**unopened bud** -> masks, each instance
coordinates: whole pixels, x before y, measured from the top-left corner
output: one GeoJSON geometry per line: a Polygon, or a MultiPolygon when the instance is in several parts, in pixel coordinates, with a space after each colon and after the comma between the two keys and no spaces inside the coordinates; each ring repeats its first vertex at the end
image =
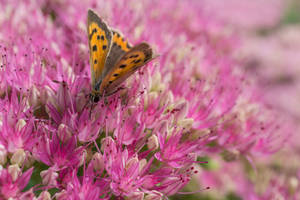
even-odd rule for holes
{"type": "Polygon", "coordinates": [[[31,153],[27,151],[26,154],[25,166],[29,168],[32,166],[35,161],[35,159],[31,153]]]}
{"type": "Polygon", "coordinates": [[[128,197],[128,200],[143,200],[144,198],[144,193],[142,192],[135,192],[131,193],[128,197]]]}
{"type": "Polygon", "coordinates": [[[178,103],[174,108],[173,110],[175,115],[175,119],[178,120],[184,119],[188,112],[188,103],[185,101],[178,103]]]}
{"type": "Polygon", "coordinates": [[[47,191],[43,191],[39,196],[37,200],[51,200],[51,196],[49,192],[47,191]]]}
{"type": "Polygon", "coordinates": [[[104,167],[104,162],[103,157],[101,153],[96,152],[93,156],[92,161],[93,159],[93,166],[96,171],[100,171],[100,173],[103,171],[104,167]]]}
{"type": "Polygon", "coordinates": [[[42,183],[45,185],[51,186],[55,186],[57,185],[57,181],[56,180],[58,176],[58,173],[53,170],[54,169],[49,168],[48,170],[41,171],[40,175],[42,179],[42,183]]]}
{"type": "Polygon", "coordinates": [[[183,119],[179,121],[178,120],[178,125],[184,128],[189,129],[192,127],[194,120],[191,118],[187,118],[183,119]]]}
{"type": "Polygon", "coordinates": [[[80,159],[79,166],[83,165],[84,161],[85,162],[87,158],[87,151],[84,149],[82,152],[80,159]]]}
{"type": "Polygon", "coordinates": [[[139,171],[141,172],[143,170],[147,163],[147,160],[146,159],[142,159],[141,161],[140,159],[139,166],[139,171]]]}
{"type": "Polygon", "coordinates": [[[57,200],[64,200],[69,198],[69,197],[68,193],[64,190],[62,190],[62,191],[55,194],[57,200]]]}
{"type": "Polygon", "coordinates": [[[15,165],[10,165],[8,168],[8,172],[11,176],[13,181],[16,181],[20,174],[21,174],[21,170],[17,164],[13,164],[15,165]]]}
{"type": "Polygon", "coordinates": [[[295,177],[291,177],[291,179],[290,177],[288,181],[289,191],[292,195],[293,194],[296,192],[299,185],[299,182],[297,178],[295,177]]]}
{"type": "Polygon", "coordinates": [[[10,160],[12,164],[18,164],[20,166],[22,165],[26,157],[26,154],[23,149],[18,149],[13,155],[11,158],[11,160],[10,160]]]}
{"type": "Polygon", "coordinates": [[[72,134],[69,128],[64,124],[60,124],[58,128],[58,136],[61,141],[64,142],[68,141],[72,136],[72,134]]]}
{"type": "Polygon", "coordinates": [[[25,120],[23,119],[19,119],[16,125],[17,130],[19,131],[23,130],[22,129],[26,124],[25,120]]]}
{"type": "Polygon", "coordinates": [[[0,165],[4,165],[7,161],[7,152],[5,147],[1,144],[0,145],[0,165]]]}
{"type": "Polygon", "coordinates": [[[146,196],[144,200],[162,200],[162,196],[164,196],[162,194],[157,192],[158,193],[151,193],[146,196]]]}
{"type": "Polygon", "coordinates": [[[148,149],[153,150],[154,150],[158,149],[159,145],[158,138],[156,135],[153,135],[149,137],[148,140],[147,144],[148,148],[148,149]]]}
{"type": "Polygon", "coordinates": [[[133,165],[139,162],[138,158],[136,157],[132,157],[134,158],[129,159],[126,164],[125,168],[128,169],[133,165]]]}

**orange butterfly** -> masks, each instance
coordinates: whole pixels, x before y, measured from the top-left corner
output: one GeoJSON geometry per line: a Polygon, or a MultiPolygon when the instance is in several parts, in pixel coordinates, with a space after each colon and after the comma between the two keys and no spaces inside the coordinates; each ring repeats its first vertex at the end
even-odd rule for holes
{"type": "Polygon", "coordinates": [[[87,28],[89,43],[92,84],[93,89],[92,94],[93,101],[97,102],[101,96],[108,96],[118,91],[118,86],[136,71],[154,58],[152,49],[148,43],[141,43],[132,47],[126,39],[117,31],[112,29],[99,17],[92,10],[88,10],[88,19],[87,28]]]}

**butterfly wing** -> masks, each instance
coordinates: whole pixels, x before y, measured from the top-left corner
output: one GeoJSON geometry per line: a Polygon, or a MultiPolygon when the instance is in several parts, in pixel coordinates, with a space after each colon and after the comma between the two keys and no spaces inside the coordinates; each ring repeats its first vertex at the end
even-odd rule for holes
{"type": "Polygon", "coordinates": [[[110,70],[114,67],[117,61],[127,52],[132,48],[131,44],[128,42],[120,32],[116,30],[112,30],[113,35],[112,38],[112,45],[111,50],[108,56],[105,66],[104,72],[104,76],[106,76],[110,70]]]}
{"type": "Polygon", "coordinates": [[[90,59],[91,71],[92,81],[92,85],[94,90],[98,90],[104,76],[103,74],[107,57],[108,57],[111,48],[112,42],[112,32],[104,21],[96,15],[93,11],[89,10],[88,13],[88,22],[87,29],[89,41],[90,59]]]}
{"type": "Polygon", "coordinates": [[[104,78],[100,87],[100,94],[111,95],[115,90],[119,89],[116,87],[121,84],[124,81],[131,75],[141,67],[153,59],[153,52],[149,44],[145,43],[141,43],[133,47],[128,51],[120,58],[109,72],[104,78]]]}

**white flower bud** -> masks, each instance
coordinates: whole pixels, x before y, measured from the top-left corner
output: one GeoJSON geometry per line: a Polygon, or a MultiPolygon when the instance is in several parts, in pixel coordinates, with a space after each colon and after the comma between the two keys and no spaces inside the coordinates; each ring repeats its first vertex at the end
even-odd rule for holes
{"type": "Polygon", "coordinates": [[[192,127],[194,120],[191,118],[187,118],[183,119],[179,121],[178,120],[178,125],[184,128],[189,129],[192,127]]]}
{"type": "Polygon", "coordinates": [[[139,162],[138,158],[136,157],[132,157],[134,158],[129,159],[126,164],[125,168],[128,169],[133,165],[139,162]]]}
{"type": "Polygon", "coordinates": [[[42,179],[42,182],[44,185],[55,186],[57,185],[57,181],[56,180],[58,176],[58,173],[53,170],[54,169],[48,168],[50,169],[41,171],[40,175],[42,179]]]}
{"type": "Polygon", "coordinates": [[[157,192],[153,193],[155,192],[148,194],[147,195],[144,199],[145,200],[162,200],[162,196],[163,196],[161,193],[157,192]]]}
{"type": "Polygon", "coordinates": [[[104,162],[103,157],[101,153],[96,152],[93,156],[92,161],[93,159],[93,166],[96,171],[98,171],[102,172],[104,168],[104,162]]]}
{"type": "Polygon", "coordinates": [[[139,171],[141,172],[143,170],[147,163],[147,160],[146,159],[142,159],[141,161],[140,159],[139,166],[139,171]]]}
{"type": "Polygon", "coordinates": [[[80,159],[80,161],[79,166],[83,165],[84,161],[85,162],[87,158],[87,151],[84,149],[82,152],[80,159]]]}
{"type": "Polygon", "coordinates": [[[158,93],[154,91],[154,92],[147,93],[149,94],[145,96],[145,99],[144,108],[147,108],[148,106],[149,105],[158,98],[158,93]]]}
{"type": "Polygon", "coordinates": [[[57,200],[63,200],[68,199],[69,195],[68,194],[65,190],[62,190],[62,191],[55,194],[57,200]]]}
{"type": "Polygon", "coordinates": [[[149,137],[147,143],[148,149],[153,150],[154,150],[158,149],[159,145],[158,138],[156,135],[153,135],[149,137]]]}
{"type": "Polygon", "coordinates": [[[17,130],[19,131],[23,130],[22,129],[26,124],[25,120],[23,119],[19,119],[16,125],[17,130]]]}
{"type": "Polygon", "coordinates": [[[72,136],[72,134],[69,128],[64,124],[60,124],[58,128],[58,136],[61,141],[64,142],[68,141],[72,136]]]}
{"type": "Polygon", "coordinates": [[[29,168],[32,166],[35,161],[35,159],[31,153],[27,151],[26,150],[26,155],[25,166],[29,168]]]}
{"type": "Polygon", "coordinates": [[[179,103],[177,103],[177,104],[174,108],[173,110],[175,111],[175,119],[178,120],[185,119],[183,118],[187,115],[188,111],[188,102],[184,101],[183,101],[179,103]]]}
{"type": "Polygon", "coordinates": [[[135,192],[131,193],[128,197],[128,200],[143,200],[144,198],[144,193],[142,192],[135,192]]]}
{"type": "Polygon", "coordinates": [[[13,155],[10,161],[11,161],[12,164],[19,164],[17,165],[21,166],[25,160],[26,156],[26,154],[23,149],[18,149],[13,155]]]}
{"type": "Polygon", "coordinates": [[[47,191],[43,191],[39,196],[37,200],[51,200],[51,196],[49,192],[47,191]]]}
{"type": "Polygon", "coordinates": [[[7,152],[5,147],[1,144],[0,145],[0,165],[4,165],[7,161],[7,152]]]}
{"type": "Polygon", "coordinates": [[[8,168],[8,172],[11,176],[13,181],[16,181],[20,174],[21,174],[21,170],[17,164],[13,164],[15,165],[10,165],[8,168]]]}
{"type": "Polygon", "coordinates": [[[295,193],[295,192],[297,189],[299,185],[299,182],[297,178],[295,177],[291,177],[290,179],[289,177],[288,184],[290,193],[293,193],[291,194],[295,193]]]}

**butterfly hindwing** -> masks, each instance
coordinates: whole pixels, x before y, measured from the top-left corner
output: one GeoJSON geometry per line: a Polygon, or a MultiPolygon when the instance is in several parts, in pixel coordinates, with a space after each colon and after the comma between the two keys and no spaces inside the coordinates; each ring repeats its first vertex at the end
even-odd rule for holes
{"type": "Polygon", "coordinates": [[[100,93],[103,94],[108,95],[112,93],[119,88],[116,88],[131,75],[141,67],[153,59],[153,53],[151,47],[146,43],[141,43],[133,47],[128,51],[120,58],[118,59],[116,63],[103,80],[100,87],[100,93]]]}
{"type": "Polygon", "coordinates": [[[131,49],[131,45],[124,37],[121,33],[115,30],[112,30],[113,35],[112,38],[112,43],[111,50],[108,56],[105,66],[104,72],[104,76],[112,69],[120,57],[121,57],[127,52],[131,49]]]}
{"type": "Polygon", "coordinates": [[[103,78],[103,72],[105,68],[105,64],[111,48],[112,42],[112,32],[104,21],[97,16],[93,11],[89,10],[88,13],[88,24],[87,28],[89,41],[90,59],[91,70],[92,80],[92,85],[95,90],[97,90],[97,89],[101,83],[103,78]]]}

